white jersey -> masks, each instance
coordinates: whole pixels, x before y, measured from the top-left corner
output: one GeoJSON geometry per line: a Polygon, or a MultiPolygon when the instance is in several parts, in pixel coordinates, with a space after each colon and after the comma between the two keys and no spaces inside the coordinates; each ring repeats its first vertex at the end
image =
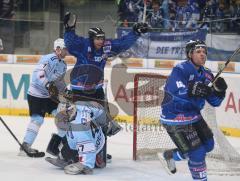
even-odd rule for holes
{"type": "Polygon", "coordinates": [[[32,76],[32,80],[29,87],[28,94],[36,97],[43,98],[49,98],[49,94],[47,89],[45,87],[48,82],[54,81],[57,85],[61,85],[60,89],[64,87],[65,89],[65,85],[63,81],[64,76],[66,72],[67,66],[63,59],[59,59],[56,55],[55,53],[54,53],[42,56],[33,72],[32,76]]]}
{"type": "Polygon", "coordinates": [[[59,130],[62,130],[62,134],[65,130],[65,133],[69,147],[74,150],[78,151],[79,160],[82,164],[91,168],[94,168],[96,159],[96,154],[101,151],[105,143],[105,137],[100,126],[97,125],[102,123],[102,119],[106,120],[106,117],[103,117],[104,109],[102,106],[97,103],[93,102],[81,102],[79,101],[74,104],[62,103],[58,104],[58,112],[55,118],[55,121],[59,130]],[[70,123],[66,121],[72,120],[70,123]]]}

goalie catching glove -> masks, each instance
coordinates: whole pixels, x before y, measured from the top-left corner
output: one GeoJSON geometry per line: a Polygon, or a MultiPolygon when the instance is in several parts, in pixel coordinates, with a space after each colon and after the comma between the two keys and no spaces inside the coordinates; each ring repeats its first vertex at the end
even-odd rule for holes
{"type": "Polygon", "coordinates": [[[59,92],[57,87],[54,82],[48,82],[45,86],[48,91],[48,92],[50,96],[51,97],[55,98],[58,97],[59,92]]]}
{"type": "Polygon", "coordinates": [[[147,33],[148,31],[148,24],[146,23],[135,23],[133,26],[133,31],[140,35],[143,33],[147,33]]]}
{"type": "Polygon", "coordinates": [[[77,17],[76,15],[69,12],[67,12],[64,17],[64,26],[66,31],[76,30],[75,29],[77,17]]]}
{"type": "Polygon", "coordinates": [[[188,87],[188,95],[191,97],[198,97],[205,98],[211,94],[212,92],[212,88],[207,85],[203,84],[205,83],[199,82],[193,82],[195,83],[190,83],[188,87]]]}

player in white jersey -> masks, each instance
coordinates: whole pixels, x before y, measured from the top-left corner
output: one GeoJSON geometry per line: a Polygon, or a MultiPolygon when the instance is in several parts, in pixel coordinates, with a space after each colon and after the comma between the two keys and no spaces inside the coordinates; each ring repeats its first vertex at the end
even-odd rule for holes
{"type": "Polygon", "coordinates": [[[52,164],[59,167],[63,169],[66,174],[91,174],[95,166],[97,153],[101,151],[105,143],[105,137],[103,133],[101,128],[108,124],[106,120],[106,114],[102,105],[96,102],[92,101],[78,101],[73,104],[67,103],[59,103],[57,114],[55,118],[58,128],[66,132],[65,137],[61,137],[55,134],[52,137],[47,148],[47,152],[58,157],[54,158],[47,157],[46,160],[52,164]]]}
{"type": "MultiPolygon", "coordinates": [[[[63,91],[66,87],[63,79],[66,72],[67,66],[64,59],[68,52],[63,39],[59,38],[54,41],[54,51],[53,53],[42,56],[35,68],[32,75],[32,80],[27,94],[27,98],[29,107],[29,112],[31,120],[30,121],[27,128],[23,142],[23,146],[26,151],[30,153],[35,153],[39,151],[31,148],[31,146],[36,138],[40,128],[44,121],[45,114],[48,113],[55,116],[58,103],[52,99],[55,95],[54,94],[54,90],[58,89],[59,91],[63,91]],[[49,91],[53,89],[53,92],[49,91]]],[[[20,147],[20,156],[26,155],[24,151],[20,147]]]]}

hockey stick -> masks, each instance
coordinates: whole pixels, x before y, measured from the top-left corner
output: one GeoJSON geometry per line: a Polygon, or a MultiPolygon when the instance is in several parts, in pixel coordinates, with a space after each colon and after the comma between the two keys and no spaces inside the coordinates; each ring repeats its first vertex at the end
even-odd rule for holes
{"type": "Polygon", "coordinates": [[[209,87],[213,87],[212,86],[216,81],[217,79],[223,71],[227,66],[233,59],[233,57],[239,53],[240,53],[240,46],[239,48],[234,51],[234,52],[228,59],[225,63],[223,67],[220,67],[220,68],[218,72],[214,77],[213,81],[208,84],[209,87]]]}
{"type": "Polygon", "coordinates": [[[143,18],[142,22],[145,23],[146,22],[146,18],[147,4],[147,0],[144,0],[144,7],[143,14],[143,18]]]}
{"type": "Polygon", "coordinates": [[[36,157],[36,158],[40,157],[44,157],[45,155],[45,153],[44,152],[30,153],[26,150],[20,142],[15,135],[4,121],[0,116],[0,121],[2,122],[5,127],[16,141],[24,152],[30,157],[36,157]]]}

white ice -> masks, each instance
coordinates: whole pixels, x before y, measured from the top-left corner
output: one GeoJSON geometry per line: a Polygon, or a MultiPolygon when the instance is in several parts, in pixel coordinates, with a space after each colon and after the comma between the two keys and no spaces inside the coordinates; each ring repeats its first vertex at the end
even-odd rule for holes
{"type": "MultiPolygon", "coordinates": [[[[102,169],[95,169],[93,175],[66,175],[62,170],[55,167],[44,160],[44,158],[33,158],[17,156],[19,148],[17,143],[3,125],[0,122],[0,145],[1,143],[0,152],[0,180],[4,181],[66,181],[70,180],[72,181],[76,180],[81,181],[175,181],[173,180],[182,181],[188,181],[192,180],[188,170],[182,171],[182,169],[178,167],[181,171],[173,175],[168,175],[163,168],[159,161],[132,161],[132,133],[129,129],[125,129],[115,136],[108,138],[108,152],[113,156],[112,163],[108,164],[106,168],[102,169]]],[[[56,131],[54,122],[52,118],[47,118],[44,123],[36,140],[33,147],[45,152],[45,150],[52,133],[56,131]]],[[[22,141],[26,127],[29,121],[29,117],[6,116],[2,116],[3,119],[14,133],[20,141],[22,141]]],[[[240,176],[220,176],[210,175],[208,180],[213,181],[235,181],[240,180],[240,176]]],[[[240,138],[228,138],[238,151],[240,151],[240,138]]]]}

